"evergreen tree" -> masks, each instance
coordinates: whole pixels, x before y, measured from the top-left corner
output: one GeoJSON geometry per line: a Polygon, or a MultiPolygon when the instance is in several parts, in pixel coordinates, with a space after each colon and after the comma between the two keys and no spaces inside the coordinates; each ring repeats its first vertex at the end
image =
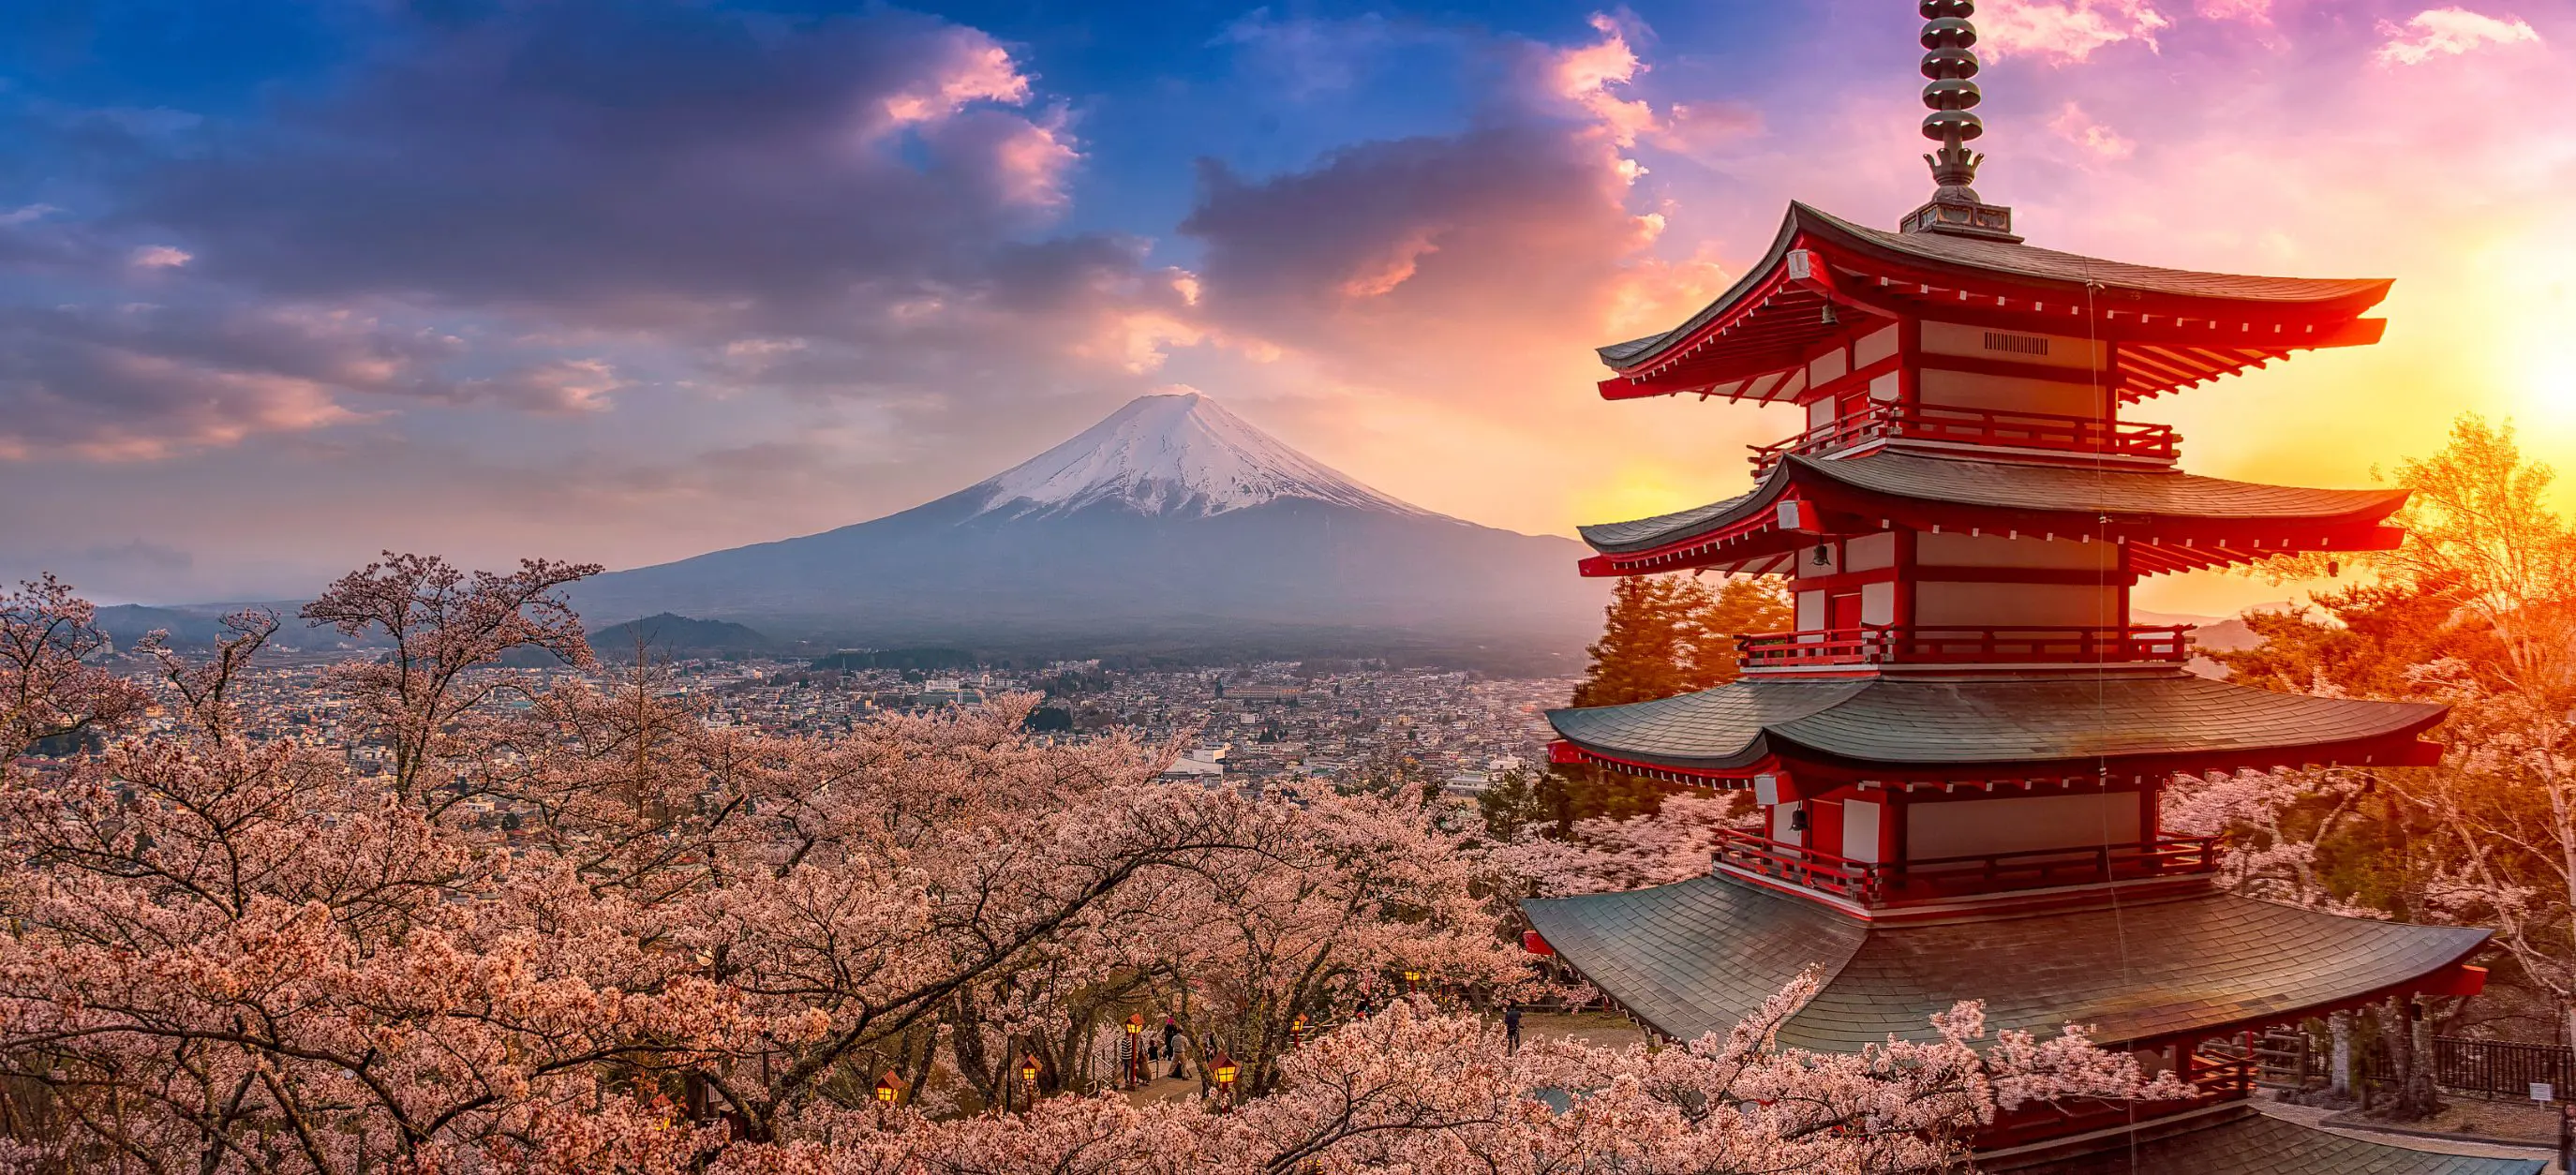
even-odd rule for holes
{"type": "MultiPolygon", "coordinates": [[[[1738,677],[1740,656],[1735,635],[1779,630],[1791,624],[1793,611],[1787,592],[1774,581],[1758,577],[1727,577],[1714,589],[1693,575],[1623,577],[1616,585],[1602,637],[1588,648],[1592,663],[1570,699],[1573,706],[1618,705],[1680,695],[1716,686],[1738,677]]],[[[1664,790],[1661,784],[1595,768],[1559,768],[1535,784],[1535,799],[1553,816],[1560,836],[1569,834],[1575,820],[1602,817],[1622,819],[1656,812],[1664,790]]]]}
{"type": "Polygon", "coordinates": [[[1736,634],[1777,630],[1790,622],[1791,610],[1786,592],[1766,579],[1730,577],[1715,591],[1694,576],[1666,575],[1622,578],[1616,586],[1601,638],[1587,648],[1592,664],[1571,698],[1575,706],[1617,705],[1690,693],[1732,680],[1739,673],[1736,634]]]}

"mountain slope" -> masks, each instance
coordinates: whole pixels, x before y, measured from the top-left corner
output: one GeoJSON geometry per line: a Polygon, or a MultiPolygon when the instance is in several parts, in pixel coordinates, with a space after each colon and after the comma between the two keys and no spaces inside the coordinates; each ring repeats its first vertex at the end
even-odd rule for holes
{"type": "Polygon", "coordinates": [[[1203,395],[1194,393],[1141,397],[1079,435],[967,491],[983,497],[980,513],[1003,512],[1018,517],[1070,514],[1096,505],[1115,504],[1142,514],[1216,514],[1290,498],[1403,514],[1427,513],[1360,484],[1268,436],[1203,395]]]}
{"type": "Polygon", "coordinates": [[[1140,398],[1083,434],[993,478],[922,506],[851,527],[598,577],[577,589],[576,602],[595,623],[663,611],[748,623],[772,635],[879,645],[952,642],[983,648],[1113,644],[1349,651],[1373,646],[1528,648],[1567,654],[1595,629],[1607,590],[1574,574],[1581,547],[1565,538],[1521,535],[1434,514],[1368,488],[1275,440],[1201,395],[1140,398]]]}

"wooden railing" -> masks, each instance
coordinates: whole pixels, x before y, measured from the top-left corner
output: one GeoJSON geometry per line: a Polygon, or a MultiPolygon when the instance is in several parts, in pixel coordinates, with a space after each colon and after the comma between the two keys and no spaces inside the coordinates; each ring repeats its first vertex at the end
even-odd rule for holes
{"type": "Polygon", "coordinates": [[[2186,635],[2192,626],[2049,627],[1871,626],[1855,628],[1738,635],[1736,639],[1746,668],[1904,663],[1969,664],[2052,662],[2101,663],[2186,661],[2192,655],[2186,635]]]}
{"type": "Polygon", "coordinates": [[[2105,455],[2171,461],[2177,458],[2180,436],[2168,425],[2092,417],[1913,404],[1875,404],[1863,411],[1842,417],[1775,444],[1754,447],[1750,459],[1759,477],[1785,454],[1826,452],[1878,439],[1913,439],[2105,455]]]}
{"type": "Polygon", "coordinates": [[[1738,830],[1721,830],[1716,861],[1757,874],[1874,906],[1936,900],[2023,889],[2211,873],[2217,869],[2216,837],[2165,836],[2135,843],[2006,852],[1911,860],[1900,863],[1864,862],[1738,830]]]}

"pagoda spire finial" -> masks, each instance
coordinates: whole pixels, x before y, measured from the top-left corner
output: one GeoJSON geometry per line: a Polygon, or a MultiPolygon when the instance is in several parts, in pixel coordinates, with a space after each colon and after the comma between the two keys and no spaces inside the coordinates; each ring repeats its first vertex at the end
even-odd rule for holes
{"type": "Polygon", "coordinates": [[[1974,0],[1920,0],[1919,11],[1925,20],[1919,41],[1926,50],[1920,68],[1927,80],[1922,99],[1933,112],[1922,121],[1923,135],[1941,144],[1936,152],[1924,155],[1937,186],[1933,199],[1909,215],[1901,227],[1904,232],[1936,232],[2012,241],[2010,208],[1985,204],[1971,186],[1984,156],[1965,146],[1984,132],[1981,119],[1971,111],[1982,97],[1973,79],[1981,65],[1975,53],[1974,0]]]}

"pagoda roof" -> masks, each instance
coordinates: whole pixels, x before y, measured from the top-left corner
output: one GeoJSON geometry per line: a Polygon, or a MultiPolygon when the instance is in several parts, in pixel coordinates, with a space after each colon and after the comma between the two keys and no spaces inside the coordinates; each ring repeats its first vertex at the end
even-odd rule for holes
{"type": "Polygon", "coordinates": [[[1867,522],[1891,520],[1920,529],[2015,531],[2132,543],[2140,547],[2136,570],[2149,573],[2249,561],[2288,550],[2353,549],[2358,545],[2394,545],[2397,534],[2377,525],[2408,498],[2404,490],[2335,490],[2249,483],[2160,469],[1967,459],[1880,448],[1845,456],[1784,455],[1749,491],[1721,501],[1650,518],[1579,527],[1583,540],[1607,558],[1593,573],[1645,573],[1694,566],[1725,566],[1731,570],[1773,570],[1759,562],[1801,544],[1784,529],[1815,533],[1815,525],[1781,526],[1779,503],[1798,498],[1867,522]]]}
{"type": "Polygon", "coordinates": [[[1606,398],[1691,392],[1770,399],[1793,395],[1804,385],[1761,378],[1799,364],[1825,341],[1877,325],[1872,316],[1994,321],[1995,325],[2137,343],[2142,350],[2123,359],[2118,390],[2125,399],[2140,399],[2286,356],[2292,350],[2377,341],[2377,326],[2354,321],[2387,295],[2389,279],[2307,279],[2180,270],[2093,258],[2008,241],[1938,233],[1904,233],[1868,228],[1793,201],[1767,253],[1715,301],[1672,329],[1596,349],[1601,360],[1624,377],[1601,384],[1606,398]],[[1859,308],[1859,326],[1820,313],[1828,303],[1859,308]]]}
{"type": "Polygon", "coordinates": [[[2374,1142],[2278,1119],[2241,1104],[2182,1120],[2109,1135],[2081,1153],[2069,1154],[2066,1147],[2035,1147],[2018,1156],[1980,1156],[1979,1170],[2016,1175],[2539,1175],[2548,1167],[2545,1160],[2442,1153],[2374,1142]]]}
{"type": "Polygon", "coordinates": [[[2170,897],[2104,902],[2086,908],[1919,923],[1876,924],[1810,901],[1720,875],[1641,890],[1527,901],[1521,907],[1530,924],[1565,961],[1657,1032],[1684,1041],[1734,1026],[1812,966],[1827,975],[1819,992],[1779,1027],[1782,1046],[1846,1053],[1889,1039],[1932,1039],[1931,1017],[1962,1000],[1983,1000],[1988,1027],[2048,1034],[2069,1023],[2089,1025],[2103,1044],[2149,1042],[2256,1026],[2402,992],[2463,961],[2490,937],[2485,929],[2425,926],[2335,915],[2208,890],[2170,897]]]}
{"type": "Polygon", "coordinates": [[[2044,774],[2049,764],[2083,773],[2205,769],[2400,759],[2447,710],[2438,704],[2315,697],[2226,684],[2173,669],[2139,677],[2101,674],[1934,680],[1897,676],[1827,680],[1748,677],[1696,693],[1626,705],[1550,710],[1547,720],[1575,748],[1616,764],[1716,775],[1741,773],[1775,759],[1890,779],[1956,776],[1965,768],[2009,766],[2044,774]]]}

